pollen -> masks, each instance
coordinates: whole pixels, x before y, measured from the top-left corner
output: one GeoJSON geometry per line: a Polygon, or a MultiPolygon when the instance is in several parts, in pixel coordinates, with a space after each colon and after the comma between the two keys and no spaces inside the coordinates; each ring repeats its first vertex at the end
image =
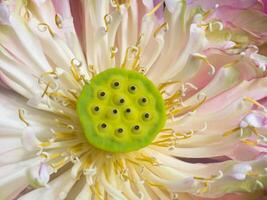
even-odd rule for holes
{"type": "Polygon", "coordinates": [[[83,130],[85,136],[90,144],[99,149],[109,152],[117,153],[134,151],[142,148],[150,144],[165,125],[166,117],[164,101],[159,91],[153,83],[145,76],[137,72],[120,68],[112,68],[98,74],[87,84],[83,88],[77,104],[77,111],[83,130]]]}

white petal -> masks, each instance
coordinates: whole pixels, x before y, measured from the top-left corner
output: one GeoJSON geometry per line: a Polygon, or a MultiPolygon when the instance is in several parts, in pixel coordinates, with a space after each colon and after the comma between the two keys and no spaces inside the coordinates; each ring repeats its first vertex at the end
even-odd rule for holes
{"type": "Polygon", "coordinates": [[[33,151],[38,149],[38,144],[39,146],[40,142],[36,137],[34,129],[31,127],[26,127],[24,131],[23,130],[22,138],[21,140],[24,147],[27,151],[33,151]]]}
{"type": "Polygon", "coordinates": [[[76,180],[71,177],[71,175],[70,171],[66,171],[66,172],[55,179],[51,182],[49,183],[48,187],[42,188],[37,189],[30,192],[20,197],[19,200],[27,200],[31,199],[46,200],[48,199],[53,200],[62,200],[66,198],[73,185],[75,184],[76,180]]]}
{"type": "Polygon", "coordinates": [[[5,25],[9,24],[9,18],[10,14],[9,7],[6,5],[0,2],[0,24],[5,24],[5,25]]]}
{"type": "Polygon", "coordinates": [[[45,163],[40,163],[39,165],[32,167],[27,170],[27,175],[30,181],[30,184],[35,187],[46,186],[47,186],[49,179],[50,175],[49,174],[48,168],[45,163]]]}
{"type": "Polygon", "coordinates": [[[235,172],[242,173],[246,173],[252,170],[252,169],[251,165],[250,165],[246,163],[240,163],[242,164],[237,164],[233,166],[233,171],[235,172]]]}

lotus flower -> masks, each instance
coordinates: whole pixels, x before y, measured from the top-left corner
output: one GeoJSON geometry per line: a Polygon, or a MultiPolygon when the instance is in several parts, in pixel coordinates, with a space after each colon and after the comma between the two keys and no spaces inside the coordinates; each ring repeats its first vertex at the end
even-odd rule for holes
{"type": "Polygon", "coordinates": [[[263,2],[255,0],[164,0],[111,0],[2,0],[0,4],[0,112],[0,200],[52,200],[66,199],[84,200],[95,199],[136,200],[177,199],[181,200],[198,199],[258,199],[262,197],[267,186],[267,79],[266,74],[267,62],[265,44],[267,37],[267,18],[263,8],[263,2]]]}

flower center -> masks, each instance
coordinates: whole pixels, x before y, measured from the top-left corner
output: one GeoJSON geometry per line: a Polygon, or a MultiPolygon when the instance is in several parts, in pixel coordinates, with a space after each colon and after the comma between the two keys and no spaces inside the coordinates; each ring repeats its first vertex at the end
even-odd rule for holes
{"type": "Polygon", "coordinates": [[[153,83],[143,75],[134,71],[124,70],[126,69],[112,68],[114,69],[109,69],[97,75],[91,79],[90,83],[85,85],[78,100],[77,110],[84,133],[89,143],[98,148],[110,152],[127,152],[137,150],[150,144],[163,127],[165,124],[166,117],[164,103],[163,99],[160,93],[153,83]]]}

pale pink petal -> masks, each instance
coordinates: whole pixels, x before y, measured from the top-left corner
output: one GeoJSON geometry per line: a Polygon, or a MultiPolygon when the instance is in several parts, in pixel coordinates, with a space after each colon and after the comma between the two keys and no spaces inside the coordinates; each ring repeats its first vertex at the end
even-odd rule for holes
{"type": "Polygon", "coordinates": [[[213,9],[222,6],[228,6],[234,8],[240,8],[242,9],[251,7],[255,5],[260,2],[257,0],[234,0],[236,1],[228,0],[222,0],[224,1],[218,0],[190,0],[186,2],[190,5],[188,6],[200,6],[205,9],[213,9]]]}
{"type": "Polygon", "coordinates": [[[256,10],[251,9],[249,10],[239,9],[235,9],[228,6],[219,6],[215,11],[215,18],[222,20],[226,26],[240,29],[246,32],[252,36],[259,40],[261,39],[261,43],[262,42],[266,40],[267,33],[267,29],[265,25],[263,24],[266,24],[266,16],[263,12],[256,10]]]}

